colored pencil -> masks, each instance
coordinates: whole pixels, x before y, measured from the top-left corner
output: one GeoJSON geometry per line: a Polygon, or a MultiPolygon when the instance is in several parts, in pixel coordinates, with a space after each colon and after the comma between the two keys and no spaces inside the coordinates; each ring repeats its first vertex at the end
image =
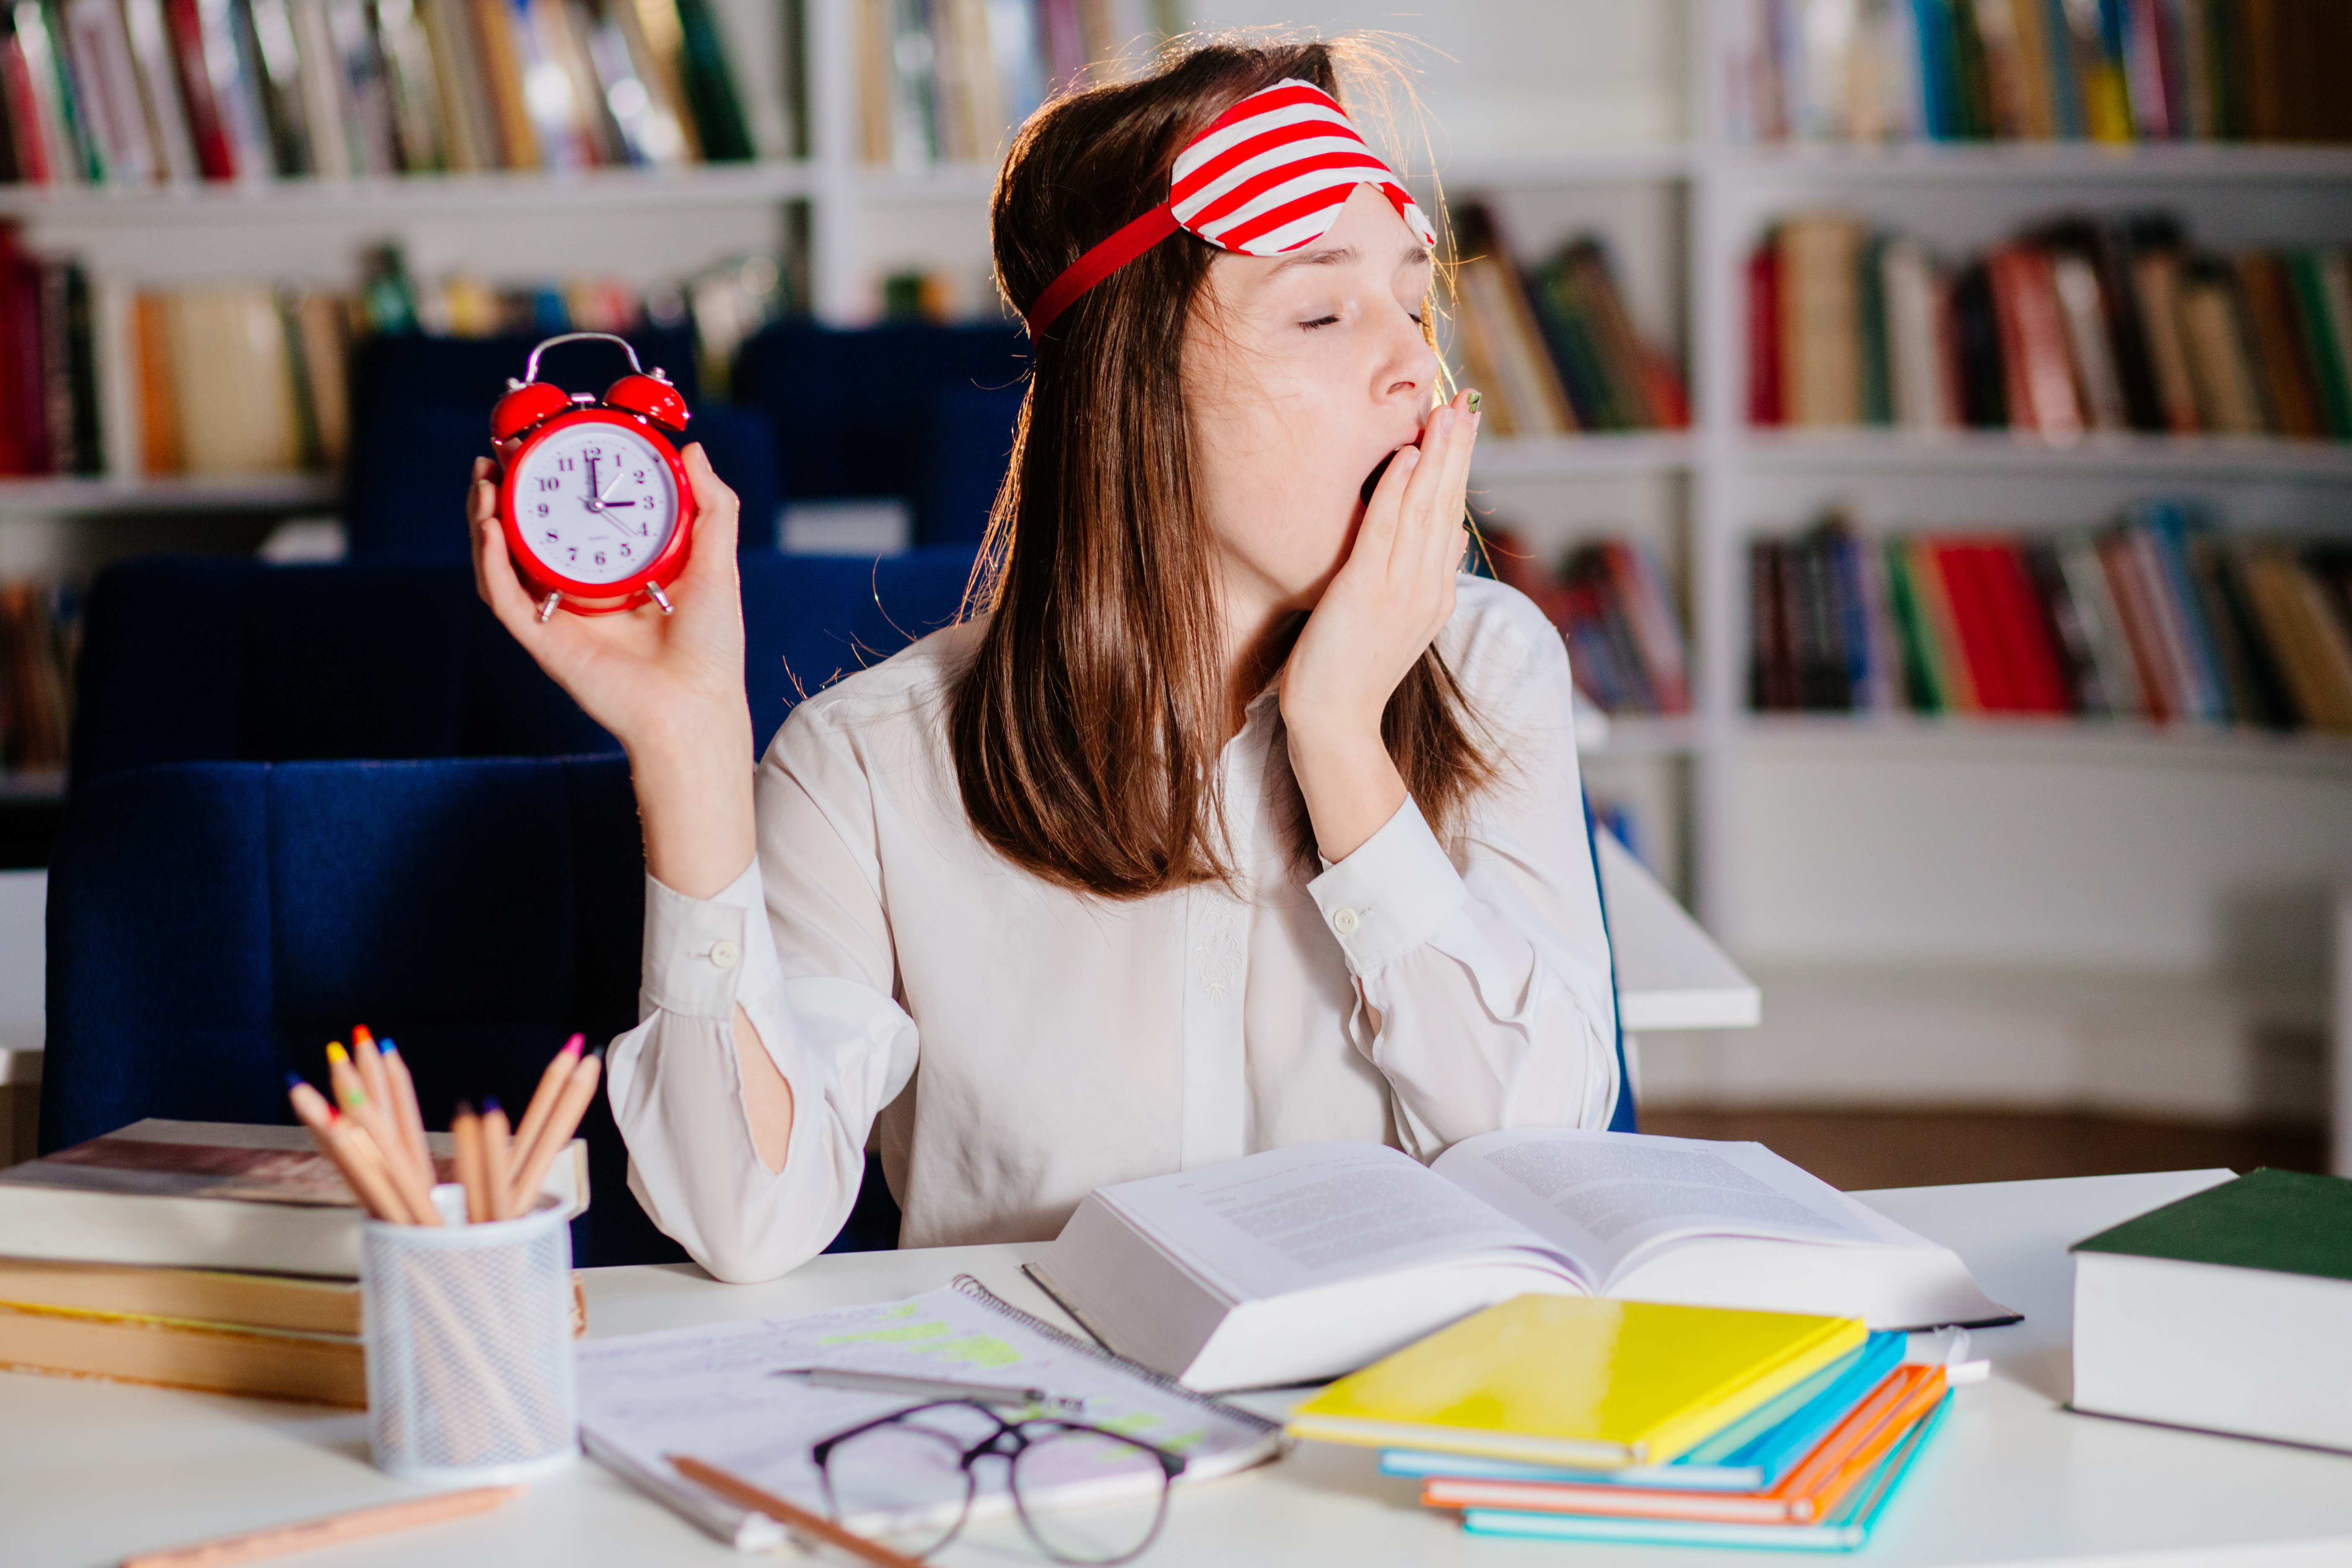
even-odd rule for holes
{"type": "Polygon", "coordinates": [[[331,1043],[327,1051],[331,1077],[343,1110],[356,1122],[403,1197],[404,1203],[420,1224],[440,1225],[440,1218],[431,1201],[429,1179],[416,1171],[414,1160],[408,1157],[388,1104],[371,1099],[340,1043],[331,1043]]]}
{"type": "Polygon", "coordinates": [[[289,1096],[293,1108],[323,1152],[339,1168],[364,1207],[376,1218],[403,1224],[409,1219],[408,1208],[384,1172],[359,1151],[352,1139],[358,1130],[313,1088],[296,1075],[289,1075],[289,1096]]]}
{"type": "Polygon", "coordinates": [[[267,1527],[185,1546],[136,1554],[124,1560],[120,1568],[217,1568],[485,1511],[511,1500],[525,1489],[510,1486],[479,1488],[409,1499],[310,1520],[267,1527]]]}
{"type": "Polygon", "coordinates": [[[509,1121],[495,1098],[486,1100],[480,1120],[483,1136],[486,1192],[490,1220],[501,1220],[512,1217],[510,1199],[513,1162],[509,1121]]]}
{"type": "Polygon", "coordinates": [[[468,1224],[483,1223],[491,1217],[481,1121],[469,1101],[460,1101],[451,1120],[451,1129],[457,1178],[466,1192],[468,1224]]]}
{"type": "Polygon", "coordinates": [[[437,1181],[437,1171],[428,1144],[412,1077],[394,1042],[387,1039],[380,1044],[381,1061],[387,1079],[395,1121],[410,1153],[428,1188],[437,1181]]]}
{"type": "Polygon", "coordinates": [[[536,1141],[561,1097],[562,1089],[577,1066],[584,1046],[584,1034],[574,1033],[549,1063],[520,1122],[515,1125],[514,1138],[520,1162],[527,1163],[536,1145],[536,1141]]]}
{"type": "Polygon", "coordinates": [[[593,1100],[600,1079],[602,1057],[592,1053],[580,1062],[564,1084],[560,1099],[541,1128],[536,1144],[521,1158],[509,1189],[509,1204],[513,1214],[530,1214],[549,1170],[570,1142],[593,1100]]]}
{"type": "Polygon", "coordinates": [[[771,1517],[793,1530],[821,1540],[880,1568],[922,1568],[919,1561],[902,1554],[881,1543],[856,1534],[823,1516],[765,1491],[720,1468],[688,1456],[670,1455],[665,1458],[680,1474],[730,1500],[771,1517]]]}

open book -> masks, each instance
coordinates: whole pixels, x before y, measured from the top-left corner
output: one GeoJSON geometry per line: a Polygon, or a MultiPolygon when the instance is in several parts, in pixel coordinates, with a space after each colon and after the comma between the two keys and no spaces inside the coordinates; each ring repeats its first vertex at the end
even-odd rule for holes
{"type": "Polygon", "coordinates": [[[1304,1145],[1095,1191],[1029,1272],[1109,1349],[1203,1391],[1313,1381],[1350,1372],[1475,1310],[1527,1292],[1567,1293],[1862,1318],[1874,1329],[1995,1324],[2019,1318],[1982,1294],[1956,1254],[1895,1224],[1758,1144],[1535,1128],[1487,1133],[1455,1145],[1427,1168],[1396,1150],[1360,1142],[1304,1145]]]}

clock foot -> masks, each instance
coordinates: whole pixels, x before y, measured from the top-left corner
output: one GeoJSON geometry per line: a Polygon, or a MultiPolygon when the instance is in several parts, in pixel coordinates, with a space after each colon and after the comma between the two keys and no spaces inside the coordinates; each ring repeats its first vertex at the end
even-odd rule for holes
{"type": "Polygon", "coordinates": [[[663,614],[667,616],[674,613],[674,607],[658,585],[648,584],[646,590],[652,601],[659,607],[663,614]]]}
{"type": "Polygon", "coordinates": [[[549,620],[561,602],[562,595],[558,592],[550,594],[539,607],[538,621],[542,624],[549,620]]]}

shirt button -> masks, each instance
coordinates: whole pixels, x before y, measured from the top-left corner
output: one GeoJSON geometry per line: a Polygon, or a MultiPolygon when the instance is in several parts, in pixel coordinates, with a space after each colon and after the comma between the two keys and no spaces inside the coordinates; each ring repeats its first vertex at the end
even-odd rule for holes
{"type": "Polygon", "coordinates": [[[709,955],[710,961],[718,969],[726,970],[733,968],[740,960],[740,951],[738,943],[730,940],[722,939],[713,943],[709,955]]]}
{"type": "Polygon", "coordinates": [[[1331,918],[1332,928],[1342,937],[1354,934],[1360,923],[1358,913],[1352,908],[1343,907],[1334,912],[1331,918]]]}

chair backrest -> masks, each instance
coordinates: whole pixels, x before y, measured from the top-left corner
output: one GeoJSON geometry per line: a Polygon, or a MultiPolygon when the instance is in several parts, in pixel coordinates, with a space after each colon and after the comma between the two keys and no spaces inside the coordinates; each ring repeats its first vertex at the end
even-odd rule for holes
{"type": "MultiPolygon", "coordinates": [[[[539,333],[460,340],[411,334],[372,338],[361,346],[354,362],[352,431],[343,518],[355,560],[463,561],[469,552],[462,502],[474,458],[488,454],[488,413],[510,377],[520,375],[539,333]]],[[[680,387],[693,410],[688,437],[703,444],[718,476],[736,490],[742,508],[742,537],[747,549],[772,546],[782,486],[768,419],[698,397],[692,333],[681,328],[629,334],[644,363],[663,368],[680,387]]],[[[541,374],[571,391],[599,393],[628,366],[617,346],[591,342],[552,350],[541,374]]]]}
{"type": "MultiPolygon", "coordinates": [[[[525,1103],[547,1058],[573,1028],[605,1041],[636,1022],[644,878],[635,801],[623,758],[201,763],[134,769],[84,783],[65,812],[51,866],[47,918],[47,1037],[40,1136],[44,1149],[63,1147],[148,1116],[277,1123],[287,1120],[283,1074],[290,1069],[324,1081],[323,1047],[362,1021],[400,1042],[430,1124],[441,1127],[458,1096],[525,1103]]],[[[625,1152],[601,1100],[586,1124],[595,1198],[575,1237],[583,1263],[675,1259],[683,1254],[654,1228],[626,1189],[625,1152]]]]}
{"type": "MultiPolygon", "coordinates": [[[[364,563],[280,567],[215,557],[149,557],[108,569],[90,593],[79,670],[73,754],[74,785],[128,768],[176,762],[562,755],[615,752],[618,745],[538,668],[476,597],[470,568],[462,563],[364,563]]],[[[952,547],[874,560],[749,552],[741,560],[753,742],[761,750],[795,702],[837,676],[879,660],[955,617],[971,566],[972,551],[952,547]]]]}
{"type": "Polygon", "coordinates": [[[755,410],[772,422],[780,462],[793,500],[897,496],[913,510],[916,541],[926,545],[978,542],[1005,466],[1028,363],[1027,342],[1018,327],[896,325],[846,331],[798,321],[772,324],[745,342],[734,371],[733,395],[738,406],[755,410]]]}

